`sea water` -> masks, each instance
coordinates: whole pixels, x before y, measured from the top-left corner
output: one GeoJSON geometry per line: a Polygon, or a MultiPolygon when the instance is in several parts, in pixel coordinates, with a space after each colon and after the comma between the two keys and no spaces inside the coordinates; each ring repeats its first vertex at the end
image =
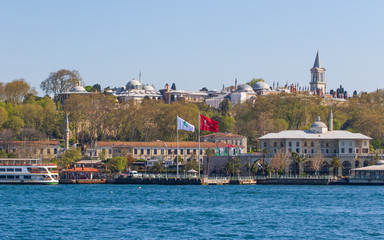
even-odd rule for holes
{"type": "Polygon", "coordinates": [[[380,186],[265,186],[261,185],[245,186],[238,185],[216,186],[109,185],[58,185],[54,186],[0,185],[0,239],[357,239],[384,238],[384,187],[380,186]]]}

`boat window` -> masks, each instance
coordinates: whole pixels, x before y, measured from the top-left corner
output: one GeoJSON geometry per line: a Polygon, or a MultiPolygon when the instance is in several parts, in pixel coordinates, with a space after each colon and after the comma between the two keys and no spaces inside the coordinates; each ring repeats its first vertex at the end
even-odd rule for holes
{"type": "Polygon", "coordinates": [[[7,172],[14,172],[14,168],[7,168],[7,172]]]}
{"type": "Polygon", "coordinates": [[[23,170],[20,168],[15,168],[15,172],[21,172],[23,170]]]}
{"type": "Polygon", "coordinates": [[[0,168],[0,172],[5,172],[5,168],[0,168]]]}
{"type": "Polygon", "coordinates": [[[14,175],[9,175],[8,174],[7,179],[14,179],[14,175]]]}
{"type": "Polygon", "coordinates": [[[31,179],[31,176],[29,175],[24,175],[24,179],[31,179]]]}
{"type": "Polygon", "coordinates": [[[21,177],[19,175],[15,175],[15,178],[18,179],[21,177]]]}
{"type": "Polygon", "coordinates": [[[6,175],[0,175],[0,179],[5,179],[6,177],[6,175]]]}

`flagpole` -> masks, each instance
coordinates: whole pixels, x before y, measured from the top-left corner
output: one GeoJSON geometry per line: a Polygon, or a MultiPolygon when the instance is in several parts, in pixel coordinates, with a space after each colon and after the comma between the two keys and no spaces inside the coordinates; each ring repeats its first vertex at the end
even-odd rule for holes
{"type": "Polygon", "coordinates": [[[198,176],[200,179],[200,120],[201,122],[200,115],[200,111],[198,114],[198,176]]]}
{"type": "Polygon", "coordinates": [[[176,156],[177,166],[177,178],[179,178],[179,164],[178,159],[179,151],[179,147],[178,132],[178,128],[177,130],[177,152],[176,156]]]}

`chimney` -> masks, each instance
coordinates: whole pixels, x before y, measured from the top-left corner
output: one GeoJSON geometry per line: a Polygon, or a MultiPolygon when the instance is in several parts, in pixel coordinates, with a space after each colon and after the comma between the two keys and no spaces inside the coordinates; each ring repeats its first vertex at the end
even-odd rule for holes
{"type": "Polygon", "coordinates": [[[329,131],[333,131],[333,117],[332,108],[330,109],[329,122],[329,131]]]}

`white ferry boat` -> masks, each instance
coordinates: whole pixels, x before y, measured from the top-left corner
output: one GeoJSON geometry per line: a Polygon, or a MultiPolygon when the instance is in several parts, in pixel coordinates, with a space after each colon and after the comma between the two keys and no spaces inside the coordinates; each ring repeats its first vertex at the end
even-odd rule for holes
{"type": "Polygon", "coordinates": [[[0,184],[58,184],[58,172],[56,164],[43,164],[41,159],[29,159],[7,158],[0,158],[0,184]]]}

